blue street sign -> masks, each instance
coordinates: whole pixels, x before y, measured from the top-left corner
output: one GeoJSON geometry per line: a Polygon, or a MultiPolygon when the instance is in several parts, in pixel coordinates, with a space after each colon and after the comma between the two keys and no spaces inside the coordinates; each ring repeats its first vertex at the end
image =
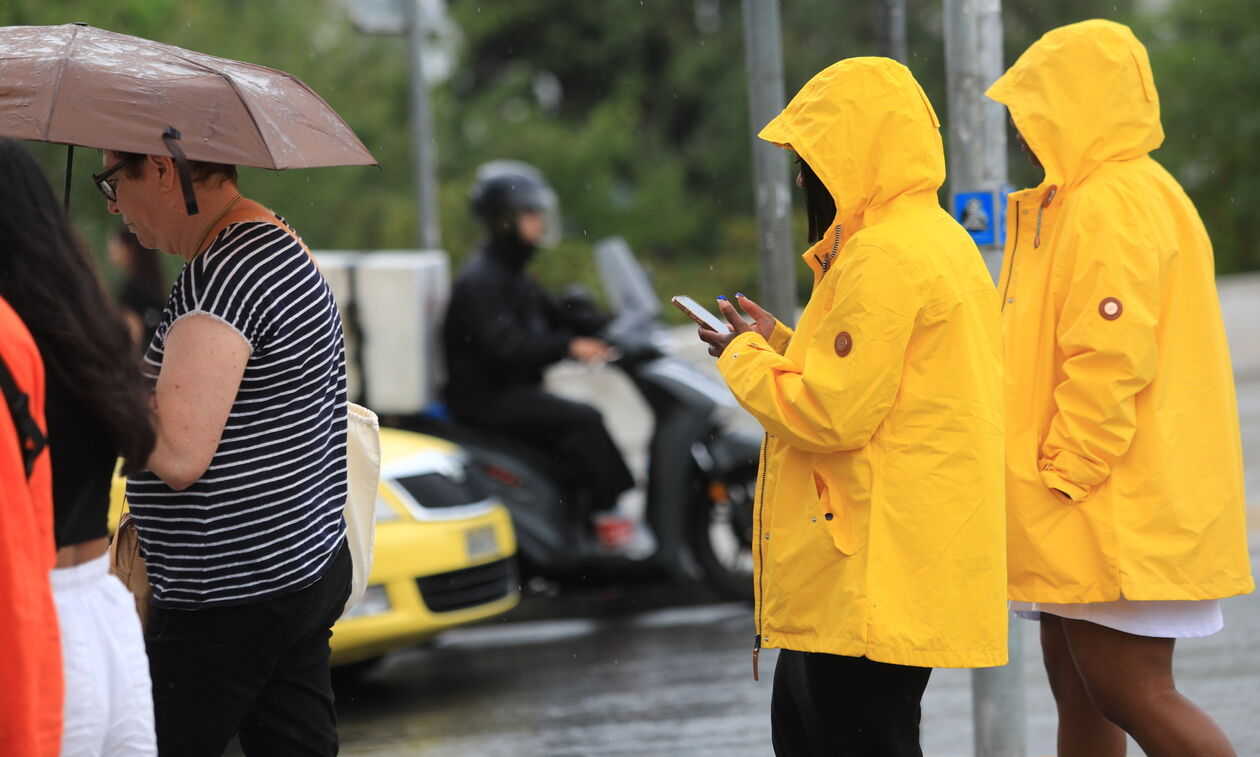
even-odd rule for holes
{"type": "Polygon", "coordinates": [[[999,223],[997,229],[997,238],[995,244],[999,247],[1004,247],[1007,235],[1008,211],[1008,200],[1009,194],[1013,191],[1013,187],[1008,183],[1004,183],[1000,189],[997,197],[998,207],[999,223]]]}
{"type": "Polygon", "coordinates": [[[995,197],[993,192],[973,192],[955,194],[953,213],[955,218],[970,234],[977,246],[991,246],[1000,244],[998,234],[1002,219],[995,212],[995,197]]]}

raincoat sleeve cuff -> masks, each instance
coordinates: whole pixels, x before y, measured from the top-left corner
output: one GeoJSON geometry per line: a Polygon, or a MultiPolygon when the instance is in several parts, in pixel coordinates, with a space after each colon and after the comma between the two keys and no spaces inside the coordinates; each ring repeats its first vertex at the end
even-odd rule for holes
{"type": "Polygon", "coordinates": [[[739,367],[741,355],[746,358],[749,353],[766,347],[767,343],[761,336],[754,332],[747,332],[734,338],[726,347],[717,361],[717,368],[724,377],[728,376],[739,367]]]}
{"type": "Polygon", "coordinates": [[[776,320],[775,327],[768,341],[771,347],[780,355],[784,354],[793,336],[793,330],[780,321],[776,320]]]}
{"type": "Polygon", "coordinates": [[[1060,491],[1067,495],[1073,503],[1080,503],[1089,496],[1090,490],[1065,479],[1051,467],[1051,463],[1043,461],[1040,473],[1043,484],[1049,489],[1060,491]]]}

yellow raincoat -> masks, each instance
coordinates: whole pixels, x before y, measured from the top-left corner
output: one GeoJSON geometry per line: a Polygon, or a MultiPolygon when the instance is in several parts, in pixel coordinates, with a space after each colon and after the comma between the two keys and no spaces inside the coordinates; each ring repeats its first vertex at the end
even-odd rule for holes
{"type": "Polygon", "coordinates": [[[1010,597],[1017,600],[1064,603],[1134,600],[1209,599],[1249,592],[1253,587],[1245,538],[1241,450],[1232,372],[1215,286],[1212,248],[1198,214],[1178,184],[1148,153],[1163,143],[1158,100],[1146,51],[1126,26],[1104,21],[1088,21],[1053,30],[1032,46],[987,93],[1009,107],[1013,121],[1046,170],[1042,185],[1010,195],[1006,260],[1000,281],[1006,356],[1007,482],[1010,597]]]}
{"type": "Polygon", "coordinates": [[[977,667],[1003,664],[1007,660],[1002,439],[1000,328],[992,280],[968,234],[938,206],[936,193],[945,175],[937,116],[907,68],[886,58],[859,58],[838,62],[815,76],[759,135],[802,156],[833,195],[838,212],[833,233],[803,254],[815,274],[814,290],[794,334],[780,323],[769,342],[755,333],[739,335],[727,346],[717,365],[737,399],[767,430],[754,515],[756,620],[760,646],[869,658],[881,662],[930,667],[977,667]]]}

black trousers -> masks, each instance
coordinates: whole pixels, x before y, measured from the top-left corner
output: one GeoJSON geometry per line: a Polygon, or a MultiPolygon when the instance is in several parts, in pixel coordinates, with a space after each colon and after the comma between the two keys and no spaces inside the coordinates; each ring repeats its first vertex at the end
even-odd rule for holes
{"type": "Polygon", "coordinates": [[[881,663],[862,658],[783,650],[779,654],[774,677],[772,700],[772,736],[775,753],[779,757],[923,757],[919,741],[920,703],[932,669],[881,663]]]}
{"type": "Polygon", "coordinates": [[[153,689],[158,750],[162,757],[219,757],[237,732],[245,754],[272,757],[336,755],[339,748],[329,666],[331,625],[337,620],[349,595],[352,568],[348,546],[343,542],[331,566],[317,582],[299,591],[255,604],[187,610],[151,607],[146,639],[153,689]]]}
{"type": "Polygon", "coordinates": [[[601,414],[591,406],[561,398],[531,387],[508,387],[475,403],[452,404],[452,410],[460,421],[484,430],[495,432],[528,444],[546,453],[566,490],[585,499],[584,506],[595,511],[607,511],[615,507],[618,495],[635,485],[618,449],[605,428],[601,414]]]}

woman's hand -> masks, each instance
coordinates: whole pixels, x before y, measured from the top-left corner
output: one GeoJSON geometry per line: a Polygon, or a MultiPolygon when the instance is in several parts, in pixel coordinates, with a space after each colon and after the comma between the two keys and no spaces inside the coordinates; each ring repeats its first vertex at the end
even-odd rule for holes
{"type": "Polygon", "coordinates": [[[719,333],[703,327],[698,330],[699,338],[709,345],[709,355],[719,358],[729,342],[742,333],[753,331],[768,340],[776,326],[776,318],[754,302],[741,294],[736,295],[741,309],[753,319],[751,323],[739,315],[734,305],[723,297],[718,299],[718,308],[730,325],[730,330],[725,333],[719,333]]]}
{"type": "Polygon", "coordinates": [[[599,364],[609,361],[613,355],[610,345],[602,339],[587,337],[575,337],[569,343],[569,353],[572,358],[582,363],[590,365],[599,364]]]}

